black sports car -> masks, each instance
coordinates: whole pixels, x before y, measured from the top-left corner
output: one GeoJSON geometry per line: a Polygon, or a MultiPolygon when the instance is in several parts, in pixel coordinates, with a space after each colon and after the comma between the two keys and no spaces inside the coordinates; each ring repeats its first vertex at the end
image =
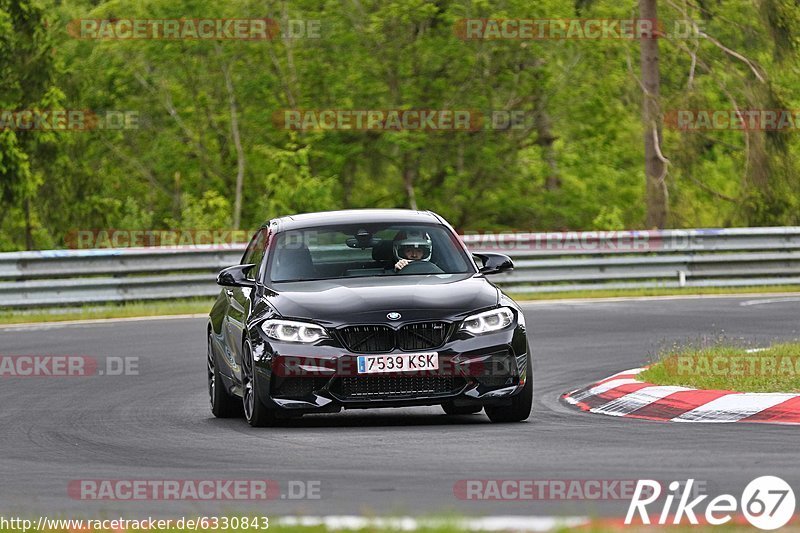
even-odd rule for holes
{"type": "Polygon", "coordinates": [[[527,420],[532,406],[532,365],[523,313],[517,305],[484,276],[514,268],[510,258],[499,254],[470,254],[451,226],[435,213],[403,210],[352,210],[289,216],[270,221],[258,230],[244,253],[241,264],[221,270],[216,283],[224,287],[211,310],[208,326],[208,383],[213,415],[220,417],[244,416],[252,426],[269,426],[285,418],[310,413],[338,412],[343,408],[397,407],[440,404],[447,414],[471,414],[483,409],[494,423],[527,420]]]}

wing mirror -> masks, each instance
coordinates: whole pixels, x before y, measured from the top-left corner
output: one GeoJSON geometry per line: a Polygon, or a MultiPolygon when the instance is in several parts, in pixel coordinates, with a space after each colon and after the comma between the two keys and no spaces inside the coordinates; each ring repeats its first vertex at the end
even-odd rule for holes
{"type": "Polygon", "coordinates": [[[479,272],[485,275],[495,274],[512,270],[514,267],[513,262],[510,257],[502,254],[494,253],[476,253],[472,255],[479,259],[483,266],[479,268],[479,272]]]}
{"type": "Polygon", "coordinates": [[[226,268],[220,271],[217,277],[216,283],[221,286],[232,287],[245,287],[250,288],[255,287],[255,281],[251,279],[247,278],[247,274],[257,265],[251,264],[245,264],[243,265],[237,265],[226,268]]]}

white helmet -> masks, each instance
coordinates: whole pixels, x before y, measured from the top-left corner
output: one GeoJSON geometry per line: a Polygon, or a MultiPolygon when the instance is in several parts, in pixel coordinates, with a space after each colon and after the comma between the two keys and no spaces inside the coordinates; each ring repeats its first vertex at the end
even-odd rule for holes
{"type": "Polygon", "coordinates": [[[432,244],[429,234],[419,231],[401,232],[395,239],[393,249],[396,260],[405,259],[405,251],[411,249],[422,250],[423,254],[420,260],[429,261],[431,257],[432,249],[432,244]]]}

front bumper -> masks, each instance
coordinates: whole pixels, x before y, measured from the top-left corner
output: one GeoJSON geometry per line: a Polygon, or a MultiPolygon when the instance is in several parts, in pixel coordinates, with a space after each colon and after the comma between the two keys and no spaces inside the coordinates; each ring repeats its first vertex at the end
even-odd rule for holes
{"type": "MultiPolygon", "coordinates": [[[[510,398],[521,390],[526,380],[533,378],[527,374],[529,352],[524,327],[518,325],[503,331],[475,337],[465,336],[450,341],[438,348],[419,352],[438,352],[440,370],[421,372],[382,374],[357,374],[357,355],[335,345],[312,346],[273,342],[261,335],[254,349],[255,377],[260,398],[266,406],[298,414],[318,412],[335,412],[345,409],[431,405],[452,402],[456,405],[499,405],[511,402],[510,398]]],[[[393,349],[388,354],[413,353],[393,349]]]]}

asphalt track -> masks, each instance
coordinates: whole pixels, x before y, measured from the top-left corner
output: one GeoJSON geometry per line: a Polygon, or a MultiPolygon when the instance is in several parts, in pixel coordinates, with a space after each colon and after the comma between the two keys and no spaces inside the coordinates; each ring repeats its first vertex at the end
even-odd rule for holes
{"type": "Polygon", "coordinates": [[[715,334],[760,344],[800,337],[800,297],[765,297],[681,299],[580,303],[555,302],[526,305],[526,316],[535,338],[535,412],[525,424],[491,425],[483,414],[448,418],[437,407],[359,411],[306,417],[286,427],[254,430],[241,420],[216,420],[209,413],[206,391],[204,319],[190,319],[0,328],[0,355],[57,354],[139,358],[139,375],[47,378],[0,378],[0,516],[131,517],[233,514],[394,514],[413,515],[455,512],[477,515],[618,515],[626,510],[628,501],[464,501],[454,497],[453,484],[462,479],[617,480],[648,478],[667,480],[701,479],[712,494],[740,494],[747,482],[761,475],[780,475],[799,491],[798,428],[749,424],[671,424],[619,419],[577,412],[558,401],[562,392],[643,364],[661,347],[715,334]],[[262,503],[162,501],[84,501],[68,496],[68,482],[80,479],[273,479],[285,490],[289,481],[320,481],[320,500],[278,499],[262,503]]]}

